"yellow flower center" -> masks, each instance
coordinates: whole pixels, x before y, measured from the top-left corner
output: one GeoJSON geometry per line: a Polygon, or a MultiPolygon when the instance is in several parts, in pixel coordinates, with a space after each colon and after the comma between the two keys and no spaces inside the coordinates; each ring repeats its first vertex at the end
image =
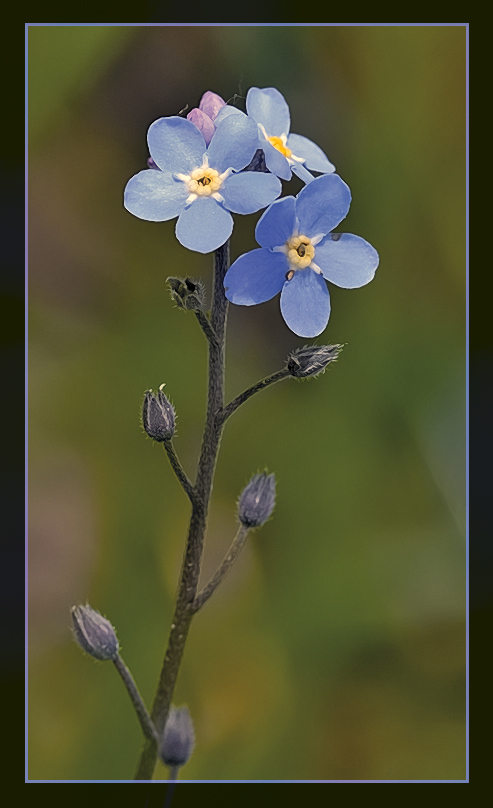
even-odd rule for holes
{"type": "Polygon", "coordinates": [[[285,249],[290,266],[292,270],[303,269],[310,265],[315,255],[315,250],[311,240],[307,237],[302,235],[293,237],[287,241],[285,249]]]}
{"type": "Polygon", "coordinates": [[[188,183],[188,188],[191,194],[195,194],[199,196],[208,196],[218,191],[222,184],[221,178],[217,170],[202,166],[192,171],[188,183]]]}
{"type": "Polygon", "coordinates": [[[212,196],[217,202],[222,202],[223,198],[219,191],[224,181],[231,174],[231,169],[227,169],[221,174],[215,169],[209,167],[207,155],[205,155],[203,165],[195,169],[189,174],[178,173],[174,175],[175,178],[184,182],[189,192],[186,204],[190,204],[199,197],[204,196],[212,196]]]}
{"type": "Polygon", "coordinates": [[[275,136],[271,136],[266,139],[282,154],[287,158],[291,157],[293,151],[287,147],[285,141],[280,137],[275,136]]]}

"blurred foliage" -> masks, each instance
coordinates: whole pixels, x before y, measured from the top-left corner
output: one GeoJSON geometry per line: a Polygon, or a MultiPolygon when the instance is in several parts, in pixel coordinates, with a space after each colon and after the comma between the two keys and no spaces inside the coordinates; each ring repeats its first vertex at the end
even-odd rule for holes
{"type": "MultiPolygon", "coordinates": [[[[87,600],[116,625],[124,656],[148,705],[152,702],[170,621],[189,509],[162,452],[139,428],[139,408],[145,389],[164,383],[179,416],[176,447],[188,472],[193,476],[205,410],[206,344],[194,317],[174,308],[164,283],[168,274],[201,277],[210,286],[212,257],[186,252],[175,239],[173,222],[157,224],[134,219],[122,206],[122,191],[129,177],[146,166],[146,129],[155,118],[195,106],[208,88],[229,99],[253,86],[277,86],[291,106],[292,130],[318,142],[352,190],[354,201],[342,229],[363,236],[379,250],[381,262],[374,282],[358,291],[331,287],[332,316],[319,342],[345,343],[340,359],[324,376],[310,382],[285,381],[248,402],[228,423],[218,466],[203,577],[213,573],[234,535],[236,498],[253,473],[267,468],[279,481],[275,515],[251,540],[230,576],[192,626],[174,701],[188,704],[196,726],[197,749],[182,774],[190,780],[459,780],[465,777],[465,32],[463,26],[191,26],[45,26],[29,28],[30,442],[30,778],[42,780],[132,780],[141,742],[139,726],[114,668],[82,656],[69,633],[69,606],[87,600]]],[[[254,308],[229,307],[227,398],[281,367],[289,350],[304,342],[287,330],[275,300],[254,308]]],[[[232,240],[232,258],[253,247],[255,216],[237,218],[232,240]]],[[[286,192],[297,193],[301,185],[294,179],[286,192]]]]}

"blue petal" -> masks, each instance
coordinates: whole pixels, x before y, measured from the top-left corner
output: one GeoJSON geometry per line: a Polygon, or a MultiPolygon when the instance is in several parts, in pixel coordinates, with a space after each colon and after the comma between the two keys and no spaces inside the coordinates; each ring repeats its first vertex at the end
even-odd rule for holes
{"type": "Polygon", "coordinates": [[[221,173],[228,168],[240,170],[249,164],[258,146],[258,130],[253,121],[246,116],[242,115],[230,114],[218,123],[216,118],[215,123],[217,127],[210,144],[207,153],[209,160],[209,165],[221,173]]]}
{"type": "Polygon", "coordinates": [[[358,288],[370,282],[373,278],[379,262],[378,252],[366,241],[362,238],[351,234],[330,234],[315,247],[315,263],[319,266],[327,280],[343,288],[358,288]]]}
{"type": "Polygon", "coordinates": [[[304,158],[307,167],[311,170],[326,173],[331,173],[335,171],[335,167],[328,159],[323,151],[314,143],[302,135],[292,134],[288,137],[287,144],[295,156],[304,158]]]}
{"type": "Polygon", "coordinates": [[[279,293],[284,283],[288,265],[285,255],[281,253],[274,253],[266,249],[256,249],[248,253],[241,255],[231,266],[227,272],[224,281],[226,296],[229,300],[238,305],[255,305],[267,301],[279,293]]]}
{"type": "Polygon", "coordinates": [[[193,123],[186,119],[176,116],[159,119],[150,125],[147,136],[149,149],[151,156],[160,169],[172,172],[188,173],[194,169],[202,165],[206,145],[202,134],[193,123]]]}
{"type": "Polygon", "coordinates": [[[315,179],[304,187],[297,196],[296,214],[300,224],[300,233],[312,237],[319,234],[326,234],[339,224],[347,214],[350,205],[351,195],[349,188],[337,174],[326,174],[315,179]]]}
{"type": "Polygon", "coordinates": [[[258,143],[258,147],[263,149],[265,155],[266,165],[269,171],[283,179],[287,180],[291,179],[291,170],[288,161],[284,155],[261,136],[258,143]]]}
{"type": "Polygon", "coordinates": [[[246,117],[244,113],[236,107],[226,104],[226,106],[222,107],[215,118],[214,122],[216,126],[223,120],[227,117],[232,114],[237,114],[246,117]]]}
{"type": "Polygon", "coordinates": [[[226,179],[220,191],[224,199],[224,206],[229,210],[236,213],[247,214],[255,212],[265,207],[278,197],[282,189],[280,181],[274,174],[249,171],[232,175],[226,179]]]}
{"type": "Polygon", "coordinates": [[[148,169],[140,172],[130,179],[125,189],[124,196],[124,205],[127,210],[139,218],[151,221],[166,221],[179,215],[184,206],[189,193],[187,188],[183,182],[175,180],[170,173],[152,169],[148,169]]]}
{"type": "Polygon", "coordinates": [[[296,271],[292,279],[284,284],[281,295],[281,313],[289,328],[297,335],[303,337],[314,337],[319,335],[325,328],[328,322],[330,314],[330,296],[324,278],[309,268],[296,271]]]}
{"type": "Polygon", "coordinates": [[[263,247],[270,248],[283,245],[295,233],[297,226],[295,211],[296,200],[292,195],[275,201],[262,215],[257,224],[255,232],[255,237],[258,243],[263,247]]]}
{"type": "Polygon", "coordinates": [[[289,108],[284,98],[280,92],[274,88],[267,88],[261,89],[253,87],[247,92],[246,103],[247,112],[257,123],[261,123],[264,127],[268,136],[280,136],[283,134],[287,135],[290,127],[290,117],[289,108]]]}
{"type": "Polygon", "coordinates": [[[176,236],[182,245],[191,250],[203,253],[212,252],[225,243],[231,234],[233,227],[233,220],[230,213],[223,208],[214,199],[201,197],[197,199],[184,209],[179,218],[176,227],[176,236]]]}

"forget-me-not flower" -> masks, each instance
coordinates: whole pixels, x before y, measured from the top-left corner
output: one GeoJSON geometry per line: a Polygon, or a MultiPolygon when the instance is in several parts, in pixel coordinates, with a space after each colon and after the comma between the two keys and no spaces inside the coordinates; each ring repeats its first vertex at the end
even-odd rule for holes
{"type": "Polygon", "coordinates": [[[300,337],[316,337],[326,328],[330,314],[330,298],[325,279],[343,288],[355,288],[363,286],[373,279],[379,260],[377,251],[362,238],[349,234],[334,234],[330,232],[346,217],[352,197],[349,188],[337,174],[326,174],[315,179],[304,187],[296,197],[290,196],[277,200],[263,213],[256,226],[256,239],[261,247],[239,257],[227,271],[224,282],[227,298],[235,304],[249,306],[265,302],[281,291],[281,313],[289,328],[300,337]]]}
{"type": "MultiPolygon", "coordinates": [[[[299,176],[306,184],[314,179],[307,169],[322,173],[331,173],[335,171],[335,167],[317,145],[304,136],[289,133],[290,127],[290,114],[288,105],[283,96],[277,89],[251,87],[246,96],[247,115],[257,123],[259,131],[259,148],[264,150],[266,163],[268,170],[285,180],[291,179],[292,172],[299,176]]],[[[245,114],[233,107],[225,106],[218,112],[217,121],[222,120],[233,113],[245,114]]]]}
{"type": "Polygon", "coordinates": [[[225,243],[231,234],[233,227],[231,212],[249,214],[264,208],[280,195],[281,185],[277,177],[271,174],[256,172],[238,173],[249,164],[257,148],[258,139],[257,128],[252,120],[244,116],[230,116],[218,124],[208,147],[201,131],[189,120],[176,116],[158,119],[148,129],[148,145],[152,161],[159,170],[151,168],[140,172],[130,179],[125,189],[124,202],[126,208],[137,217],[151,221],[165,221],[178,217],[176,235],[181,244],[189,249],[203,253],[211,252],[225,243]]]}

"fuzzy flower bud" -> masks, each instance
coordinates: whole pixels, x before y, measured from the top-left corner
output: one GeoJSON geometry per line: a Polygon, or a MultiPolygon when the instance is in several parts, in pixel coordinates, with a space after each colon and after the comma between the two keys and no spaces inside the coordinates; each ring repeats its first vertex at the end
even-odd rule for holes
{"type": "Polygon", "coordinates": [[[154,440],[160,442],[168,441],[173,437],[175,428],[175,410],[161,389],[165,385],[161,385],[156,398],[152,390],[146,391],[142,409],[142,419],[144,428],[147,434],[154,440]]]}
{"type": "Polygon", "coordinates": [[[249,528],[258,527],[265,523],[272,513],[275,505],[275,475],[263,473],[254,475],[241,494],[238,503],[238,516],[242,524],[249,528]]]}
{"type": "Polygon", "coordinates": [[[87,604],[83,606],[75,606],[71,608],[72,626],[74,638],[83,650],[97,660],[104,661],[117,659],[119,652],[119,643],[114,629],[110,622],[87,604]]]}
{"type": "Polygon", "coordinates": [[[336,360],[344,345],[336,344],[336,345],[306,346],[294,350],[288,357],[286,364],[286,368],[293,377],[300,378],[304,378],[317,375],[325,370],[330,363],[336,360]]]}
{"type": "Polygon", "coordinates": [[[184,279],[175,277],[168,277],[167,282],[169,286],[172,299],[180,308],[191,310],[203,309],[205,306],[205,287],[201,281],[192,279],[188,277],[184,279]]]}
{"type": "Polygon", "coordinates": [[[192,753],[195,742],[195,737],[193,723],[188,709],[186,706],[179,708],[171,706],[164,730],[159,750],[160,757],[165,764],[170,767],[180,767],[186,764],[192,753]]]}

